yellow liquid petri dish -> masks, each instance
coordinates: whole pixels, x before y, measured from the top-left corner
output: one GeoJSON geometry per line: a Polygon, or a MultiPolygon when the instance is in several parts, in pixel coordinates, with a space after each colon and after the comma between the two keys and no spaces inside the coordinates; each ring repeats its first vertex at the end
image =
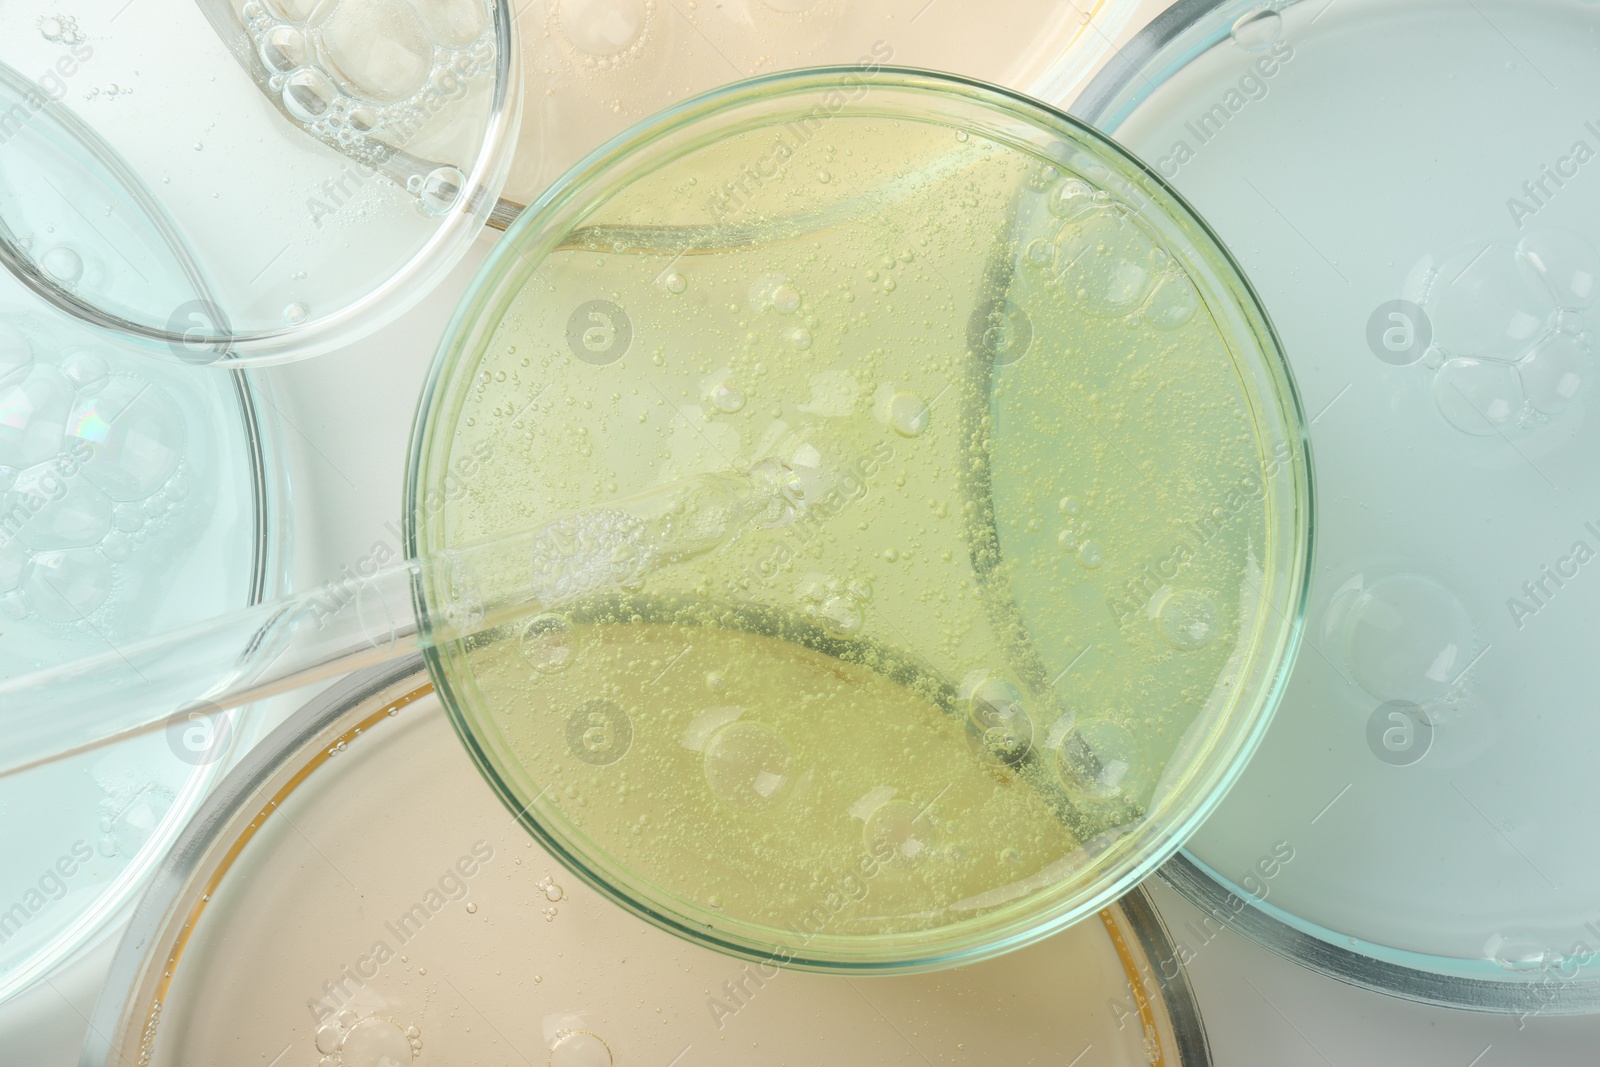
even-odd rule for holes
{"type": "Polygon", "coordinates": [[[1176,849],[1231,782],[1262,732],[1296,641],[1310,544],[1309,470],[1293,387],[1270,328],[1225,251],[1165,185],[1106,139],[1041,105],[979,84],[919,72],[835,70],[780,75],[718,92],[665,113],[588,159],[519,220],[458,311],[419,411],[408,500],[410,550],[435,555],[536,526],[528,555],[457,582],[444,567],[419,592],[429,613],[467,612],[505,588],[532,589],[542,614],[431,650],[430,666],[459,732],[507,807],[578,876],[647,920],[727,952],[804,969],[904,971],[955,965],[1026,944],[1102,909],[1176,849]]]}
{"type": "Polygon", "coordinates": [[[652,929],[573,878],[502,809],[456,741],[419,656],[348,681],[293,716],[230,777],[174,851],[136,917],[93,1016],[83,1064],[223,1064],[243,1057],[328,1067],[416,1067],[460,1062],[485,1067],[599,1067],[643,1063],[743,1064],[774,1054],[783,1062],[887,1063],[921,1054],[939,1062],[1045,1064],[1080,1058],[1080,1067],[1206,1067],[1212,1061],[1176,944],[1140,891],[1049,943],[962,970],[857,983],[734,960],[652,929]]]}

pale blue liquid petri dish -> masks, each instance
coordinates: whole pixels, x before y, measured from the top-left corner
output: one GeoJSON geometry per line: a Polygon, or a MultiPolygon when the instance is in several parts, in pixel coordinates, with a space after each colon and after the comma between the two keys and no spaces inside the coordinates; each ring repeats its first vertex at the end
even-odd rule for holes
{"type": "MultiPolygon", "coordinates": [[[[0,678],[9,680],[86,656],[103,655],[142,639],[280,594],[287,557],[282,466],[261,396],[244,372],[179,366],[149,358],[63,315],[8,278],[0,278],[0,678]]],[[[159,860],[236,750],[255,731],[254,713],[244,711],[217,718],[199,718],[0,777],[0,999],[13,995],[116,927],[159,860]]],[[[194,678],[195,697],[216,679],[194,678]]]]}
{"type": "Polygon", "coordinates": [[[1198,1006],[1162,920],[1139,889],[1072,930],[1018,952],[956,971],[858,981],[742,963],[655,929],[577,880],[509,816],[458,743],[420,655],[348,679],[289,718],[230,773],[175,845],[134,917],[91,1018],[83,1067],[135,1062],[161,1067],[242,1059],[341,1067],[420,1067],[442,1063],[595,1067],[640,1063],[742,1064],[769,1054],[791,1062],[885,1063],[924,1056],[936,1063],[1071,1062],[1098,1067],[1207,1067],[1212,1062],[1198,1006]]]}
{"type": "Polygon", "coordinates": [[[511,9],[503,0],[367,0],[314,4],[297,0],[161,0],[130,12],[115,3],[79,4],[42,0],[7,12],[0,40],[0,62],[11,68],[0,113],[7,159],[0,167],[0,257],[13,275],[58,309],[161,356],[197,362],[225,358],[237,364],[295,359],[337,349],[395,319],[442,279],[481,230],[509,166],[521,93],[511,9]],[[204,295],[187,293],[189,273],[204,276],[204,295]]]}
{"type": "Polygon", "coordinates": [[[1167,874],[1196,901],[1274,950],[1347,981],[1422,1001],[1528,1015],[1600,1011],[1600,869],[1583,836],[1600,809],[1591,697],[1600,681],[1592,648],[1600,605],[1596,393],[1596,325],[1600,320],[1600,7],[1577,0],[1463,3],[1302,2],[1278,4],[1179,2],[1140,33],[1076,104],[1075,112],[1125,142],[1204,214],[1256,283],[1306,398],[1319,490],[1318,557],[1303,648],[1277,717],[1255,761],[1167,874]]]}

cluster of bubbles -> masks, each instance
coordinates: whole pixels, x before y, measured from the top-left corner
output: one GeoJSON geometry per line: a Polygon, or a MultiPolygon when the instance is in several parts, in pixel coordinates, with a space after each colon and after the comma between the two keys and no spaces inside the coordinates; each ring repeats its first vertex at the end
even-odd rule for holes
{"type": "MultiPolygon", "coordinates": [[[[320,4],[307,0],[247,0],[241,11],[251,45],[266,74],[268,90],[281,101],[284,111],[320,140],[372,167],[386,162],[453,100],[465,95],[470,83],[495,71],[498,57],[493,22],[485,0],[340,0],[320,4]]],[[[466,187],[466,177],[454,166],[446,165],[408,175],[404,183],[426,213],[439,216],[454,208],[466,187]]]]}
{"type": "Polygon", "coordinates": [[[1577,400],[1592,375],[1596,333],[1587,316],[1600,294],[1600,258],[1585,240],[1567,230],[1542,230],[1529,233],[1516,243],[1497,242],[1420,263],[1407,287],[1409,297],[1424,311],[1432,339],[1421,360],[1434,373],[1433,396],[1442,416],[1457,429],[1476,436],[1492,436],[1511,428],[1533,428],[1564,412],[1577,400]]]}
{"type": "Polygon", "coordinates": [[[412,1063],[423,1047],[419,1027],[404,1024],[392,1018],[377,1015],[361,1018],[352,1010],[346,1009],[317,1029],[314,1040],[317,1051],[323,1054],[318,1067],[403,1067],[412,1063]]]}
{"type": "Polygon", "coordinates": [[[159,385],[126,371],[113,372],[106,358],[90,348],[68,347],[45,353],[45,339],[0,323],[0,614],[13,619],[36,618],[45,623],[72,624],[91,617],[111,601],[119,571],[140,549],[177,521],[190,490],[185,458],[186,424],[177,404],[159,385]]]}
{"type": "Polygon", "coordinates": [[[1128,207],[1106,191],[1075,177],[1061,178],[1053,166],[1044,173],[1046,203],[1053,220],[1047,235],[1034,238],[1023,250],[1023,261],[1030,267],[1047,273],[1051,287],[1061,289],[1076,306],[1095,317],[1119,319],[1134,327],[1146,324],[1159,330],[1174,330],[1188,322],[1199,308],[1199,295],[1188,275],[1128,207]]]}

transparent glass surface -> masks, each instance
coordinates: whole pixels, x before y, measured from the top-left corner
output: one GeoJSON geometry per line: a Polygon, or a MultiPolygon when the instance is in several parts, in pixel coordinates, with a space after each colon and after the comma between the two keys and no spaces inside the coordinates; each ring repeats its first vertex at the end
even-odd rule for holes
{"type": "Polygon", "coordinates": [[[378,327],[405,309],[458,259],[494,203],[508,162],[520,94],[509,11],[489,0],[354,0],[314,5],[293,0],[161,0],[131,8],[117,0],[79,4],[42,0],[6,14],[0,69],[0,258],[15,277],[60,309],[171,357],[193,362],[290,359],[331,349],[378,327]]]}
{"type": "Polygon", "coordinates": [[[1594,5],[1572,1],[1390,4],[1344,0],[1263,11],[1245,4],[1178,4],[1124,52],[1128,63],[1094,86],[1077,109],[1135,150],[1205,214],[1257,284],[1307,400],[1319,487],[1318,564],[1307,616],[1307,643],[1261,752],[1189,847],[1188,889],[1206,899],[1253,903],[1239,921],[1272,946],[1350,979],[1423,999],[1516,1011],[1589,1011],[1600,1005],[1600,866],[1578,836],[1600,805],[1588,702],[1600,679],[1589,647],[1600,590],[1587,576],[1600,542],[1595,465],[1600,429],[1592,419],[1600,202],[1586,175],[1600,143],[1592,105],[1600,82],[1594,5]],[[1257,864],[1282,845],[1295,859],[1265,879],[1257,864]]]}
{"type": "MultiPolygon", "coordinates": [[[[279,501],[270,442],[257,419],[255,394],[242,374],[216,369],[202,371],[152,361],[62,315],[5,277],[0,280],[0,682],[131,643],[274,595],[285,548],[275,527],[279,501]]],[[[24,986],[115,918],[201,798],[235,741],[249,731],[251,716],[242,714],[224,719],[184,721],[170,729],[0,778],[0,998],[24,986]]],[[[197,698],[213,680],[194,674],[186,695],[197,698]]]]}
{"type": "Polygon", "coordinates": [[[1104,56],[1138,4],[1136,0],[1103,0],[1066,4],[1048,0],[1018,0],[996,5],[930,3],[926,0],[748,0],[715,4],[674,4],[652,0],[532,0],[518,10],[526,99],[516,160],[504,194],[508,201],[524,206],[590,150],[667,105],[733,81],[795,67],[852,64],[867,72],[891,63],[955,73],[1023,90],[1044,99],[1063,99],[1104,56]]]}
{"type": "Polygon", "coordinates": [[[588,161],[519,222],[459,310],[420,411],[410,491],[411,553],[432,556],[513,531],[543,531],[522,557],[418,583],[427,611],[471,615],[516,588],[561,608],[437,646],[431,660],[463,736],[511,810],[578,874],[640,915],[692,938],[759,960],[787,945],[793,967],[904,970],[948,965],[1014,948],[1094,913],[1171,852],[1227,785],[1263,727],[1294,640],[1309,549],[1308,479],[1294,396],[1270,331],[1224,252],[1166,188],[1104,140],[1045,108],[976,84],[914,73],[831,70],[758,80],[673,110],[588,161]],[[829,911],[816,904],[840,877],[871,879],[872,905],[829,911]]]}
{"type": "Polygon", "coordinates": [[[532,1063],[579,1067],[672,1061],[738,1065],[767,1054],[791,1060],[884,1063],[921,1055],[940,1062],[1080,1062],[1080,1067],[1201,1066],[1210,1062],[1194,1001],[1158,917],[1140,892],[1069,932],[1021,953],[954,972],[855,982],[741,963],[654,930],[575,880],[500,807],[455,739],[419,660],[353,679],[329,699],[294,716],[232,775],[164,869],[134,922],[94,1016],[84,1065],[217,1063],[246,1056],[369,1067],[464,1062],[490,1067],[532,1063]]]}

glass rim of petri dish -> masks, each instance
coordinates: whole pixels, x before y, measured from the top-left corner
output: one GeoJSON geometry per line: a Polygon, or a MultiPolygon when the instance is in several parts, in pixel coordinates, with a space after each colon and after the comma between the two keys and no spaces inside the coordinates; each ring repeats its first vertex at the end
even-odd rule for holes
{"type": "MultiPolygon", "coordinates": [[[[812,99],[833,91],[871,87],[871,104],[853,112],[847,98],[838,112],[967,128],[1008,146],[1031,137],[1097,158],[1162,215],[1200,265],[1213,316],[1228,316],[1224,333],[1234,367],[1249,398],[1264,470],[1274,441],[1280,450],[1268,507],[1271,532],[1261,565],[1262,603],[1225,723],[1185,748],[1169,794],[1182,798],[1084,862],[1090,870],[986,915],[906,935],[821,935],[795,950],[779,930],[698,911],[566,830],[563,819],[483,718],[484,701],[465,662],[465,642],[447,642],[426,650],[434,680],[460,735],[486,778],[528,831],[584,881],[645,920],[735,956],[761,962],[782,951],[786,966],[801,970],[900,973],[955,966],[1021,947],[1085,918],[1133,887],[1169,857],[1218,804],[1262,738],[1298,647],[1312,555],[1311,471],[1303,410],[1275,331],[1234,259],[1207,225],[1155,172],[1094,129],[1022,94],[951,75],[890,66],[868,75],[854,68],[829,67],[780,73],[718,89],[669,109],[594,151],[520,216],[480,270],[446,330],[421,398],[414,426],[404,508],[408,554],[449,552],[442,508],[423,504],[439,498],[449,472],[449,449],[480,360],[509,305],[537,267],[600,203],[670,159],[804,112],[812,99]]],[[[445,612],[458,594],[442,570],[416,589],[422,610],[445,612]]],[[[768,619],[745,633],[799,632],[792,619],[768,619]]],[[[938,679],[953,692],[959,679],[938,679]]]]}
{"type": "MultiPolygon", "coordinates": [[[[106,215],[129,213],[141,224],[127,250],[96,230],[108,258],[115,257],[143,278],[135,263],[152,253],[166,260],[162,267],[180,281],[185,299],[172,311],[117,306],[115,299],[87,292],[83,283],[58,279],[17,234],[9,209],[0,213],[0,264],[24,287],[58,311],[160,357],[188,364],[235,366],[270,365],[330,352],[365,337],[395,320],[446,277],[476,239],[493,210],[511,165],[522,101],[517,24],[508,0],[485,0],[496,47],[487,112],[481,137],[460,167],[436,162],[434,166],[463,173],[466,181],[423,242],[366,283],[359,296],[330,311],[271,325],[243,324],[206,276],[203,254],[141,172],[101,132],[57,98],[39,94],[31,79],[0,60],[0,96],[26,102],[29,119],[23,129],[39,151],[71,171],[55,176],[63,185],[95,189],[107,201],[106,215]]],[[[338,156],[347,168],[362,165],[378,175],[389,160],[416,163],[404,150],[384,144],[377,164],[347,153],[338,156]]],[[[48,167],[35,161],[46,183],[51,185],[48,167]]],[[[309,144],[322,143],[300,129],[309,144]]],[[[209,17],[215,4],[201,4],[209,17]]]]}
{"type": "MultiPolygon", "coordinates": [[[[134,912],[88,1020],[88,1032],[79,1062],[85,1067],[106,1067],[148,1056],[179,1005],[169,997],[191,946],[191,936],[222,894],[233,866],[246,863],[249,844],[295,791],[339,771],[343,746],[361,744],[362,735],[387,730],[417,714],[443,714],[424,707],[434,691],[422,653],[417,653],[348,677],[303,705],[240,760],[212,792],[168,852],[134,912]]],[[[1210,1067],[1212,1060],[1203,1018],[1178,946],[1146,891],[1137,887],[1101,911],[1099,919],[1128,986],[1114,992],[1126,1000],[1119,1024],[1132,1017],[1161,1062],[1178,1067],[1210,1067]]]]}
{"type": "MultiPolygon", "coordinates": [[[[250,705],[227,714],[229,744],[190,774],[176,803],[165,813],[133,863],[119,872],[78,918],[0,977],[0,1003],[33,987],[35,983],[88,952],[131,915],[169,851],[235,758],[255,741],[262,724],[261,708],[250,705]]],[[[237,368],[207,373],[225,375],[237,402],[245,457],[249,465],[253,532],[246,606],[262,603],[282,594],[288,585],[293,549],[286,464],[277,428],[263,415],[262,406],[272,407],[266,384],[237,368]]]]}
{"type": "MultiPolygon", "coordinates": [[[[1600,974],[1592,973],[1593,952],[1509,962],[1470,956],[1404,946],[1400,938],[1374,939],[1311,917],[1315,911],[1266,897],[1202,858],[1196,842],[1189,843],[1161,869],[1161,878],[1199,907],[1227,909],[1236,928],[1261,947],[1293,963],[1352,986],[1422,1004],[1489,1013],[1562,1016],[1600,1013],[1600,974]]],[[[1149,22],[1069,105],[1073,115],[1115,134],[1175,79],[1239,33],[1282,20],[1283,40],[1290,41],[1290,15],[1309,15],[1308,26],[1322,17],[1300,0],[1176,0],[1149,22]]],[[[1349,41],[1367,27],[1354,23],[1329,31],[1349,34],[1349,41]]],[[[1448,909],[1448,904],[1419,887],[1409,892],[1448,909]]],[[[1324,538],[1321,567],[1334,567],[1324,538]]],[[[1532,67],[1533,61],[1520,49],[1516,54],[1532,67]]],[[[1384,579],[1392,576],[1383,563],[1378,572],[1384,579]]],[[[1353,20],[1367,14],[1343,12],[1353,20]]]]}

